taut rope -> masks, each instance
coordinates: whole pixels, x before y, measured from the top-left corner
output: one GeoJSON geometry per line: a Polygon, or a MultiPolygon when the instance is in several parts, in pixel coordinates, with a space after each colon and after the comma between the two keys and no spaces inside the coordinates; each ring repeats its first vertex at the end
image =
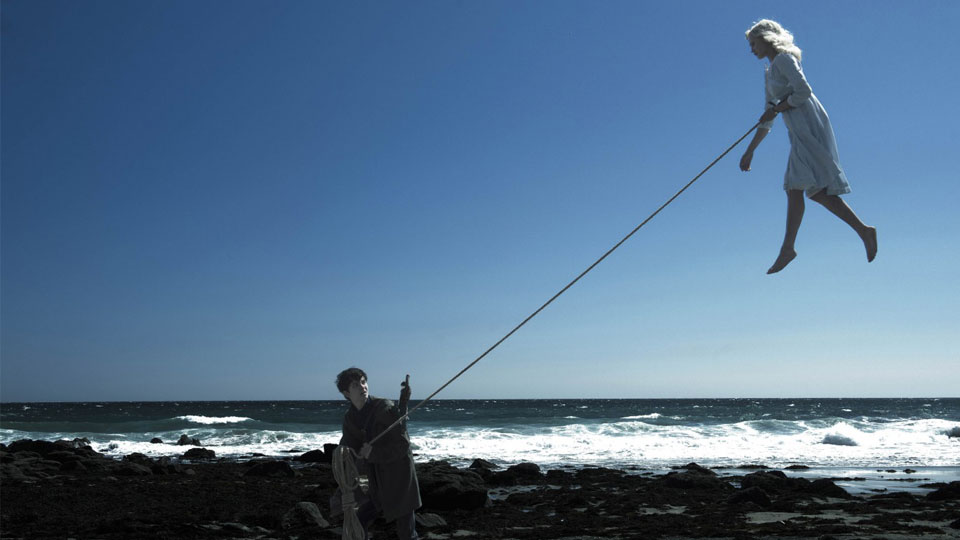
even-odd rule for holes
{"type": "Polygon", "coordinates": [[[390,430],[401,423],[411,414],[431,399],[455,380],[481,360],[565,292],[632,236],[662,210],[671,203],[714,165],[735,147],[755,129],[761,122],[757,122],[735,142],[731,145],[705,168],[637,226],[585,270],[547,301],[469,364],[430,395],[404,414],[382,432],[369,442],[374,443],[390,430]]]}

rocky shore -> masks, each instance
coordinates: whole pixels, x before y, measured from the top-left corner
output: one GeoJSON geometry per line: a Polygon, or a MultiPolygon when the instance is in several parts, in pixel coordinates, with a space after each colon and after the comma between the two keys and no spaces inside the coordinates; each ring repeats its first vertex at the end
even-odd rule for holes
{"type": "MultiPolygon", "coordinates": [[[[541,470],[536,464],[524,463],[503,469],[477,459],[470,468],[456,468],[442,461],[417,464],[424,506],[418,514],[420,536],[427,539],[569,539],[714,538],[923,539],[960,538],[960,482],[928,484],[924,495],[892,491],[853,496],[828,478],[811,480],[789,476],[790,471],[757,468],[726,476],[691,463],[666,474],[596,468],[541,470]]],[[[331,515],[330,499],[337,487],[329,462],[332,445],[283,460],[255,456],[246,461],[218,460],[213,451],[196,447],[178,457],[154,459],[136,453],[117,461],[97,452],[83,440],[50,442],[23,440],[0,446],[0,538],[148,539],[155,538],[339,539],[341,517],[331,515]]],[[[392,527],[378,520],[370,531],[375,538],[393,539],[392,527]]]]}

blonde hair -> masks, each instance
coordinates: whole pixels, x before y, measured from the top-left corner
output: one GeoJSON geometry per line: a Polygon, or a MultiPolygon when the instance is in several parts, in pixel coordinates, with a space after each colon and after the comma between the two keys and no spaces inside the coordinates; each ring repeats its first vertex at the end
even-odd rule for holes
{"type": "Polygon", "coordinates": [[[754,23],[749,30],[745,33],[748,40],[752,38],[760,38],[770,45],[779,53],[786,53],[790,54],[800,61],[802,53],[800,48],[795,45],[793,34],[775,21],[767,19],[763,19],[754,23]]]}

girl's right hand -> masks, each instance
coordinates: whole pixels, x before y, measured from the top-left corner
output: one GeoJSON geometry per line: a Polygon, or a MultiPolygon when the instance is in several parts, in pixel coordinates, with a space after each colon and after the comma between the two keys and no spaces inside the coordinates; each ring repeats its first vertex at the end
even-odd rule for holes
{"type": "Polygon", "coordinates": [[[740,161],[740,171],[750,171],[753,156],[753,152],[748,150],[748,151],[744,153],[740,161]]]}

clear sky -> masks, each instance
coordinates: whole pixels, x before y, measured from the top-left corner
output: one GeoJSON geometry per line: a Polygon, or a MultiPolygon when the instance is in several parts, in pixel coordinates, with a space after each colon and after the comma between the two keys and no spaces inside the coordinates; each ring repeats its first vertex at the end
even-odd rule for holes
{"type": "Polygon", "coordinates": [[[782,240],[786,201],[781,185],[789,147],[781,119],[758,150],[751,173],[737,169],[745,142],[594,271],[439,396],[445,398],[841,397],[958,396],[960,365],[960,211],[960,74],[955,66],[960,3],[953,0],[836,2],[500,1],[350,2],[2,0],[2,343],[0,397],[3,401],[332,399],[339,397],[331,381],[339,370],[354,364],[368,370],[372,393],[396,397],[403,374],[410,373],[416,400],[436,389],[587,267],[746,131],[762,113],[764,63],[751,55],[743,33],[757,18],[775,18],[795,33],[809,83],[831,116],[852,193],[844,198],[879,234],[879,255],[868,265],[857,234],[814,202],[808,203],[794,262],[779,275],[766,275],[782,240]]]}

